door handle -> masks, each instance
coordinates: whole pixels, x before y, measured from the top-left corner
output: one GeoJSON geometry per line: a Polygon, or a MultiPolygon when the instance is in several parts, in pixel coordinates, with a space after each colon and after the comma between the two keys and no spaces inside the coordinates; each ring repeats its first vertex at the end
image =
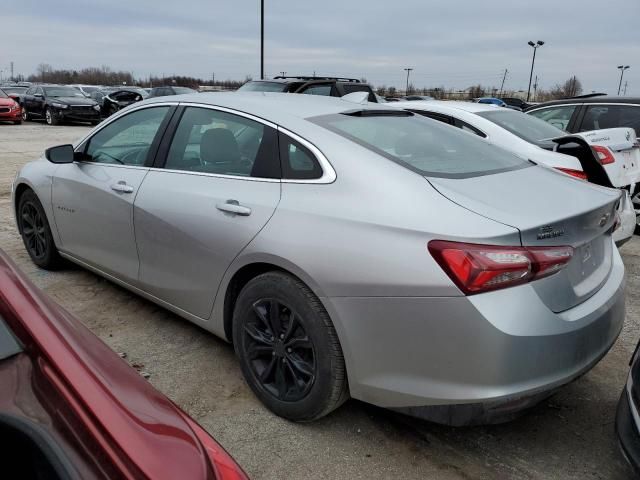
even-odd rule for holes
{"type": "Polygon", "coordinates": [[[228,200],[224,203],[220,203],[216,204],[216,208],[221,211],[238,215],[243,216],[248,216],[251,214],[252,210],[248,207],[239,204],[238,200],[228,200]]]}
{"type": "Polygon", "coordinates": [[[117,192],[122,193],[131,193],[134,191],[134,187],[126,184],[126,182],[122,181],[117,182],[119,183],[113,184],[111,185],[111,189],[117,192]]]}

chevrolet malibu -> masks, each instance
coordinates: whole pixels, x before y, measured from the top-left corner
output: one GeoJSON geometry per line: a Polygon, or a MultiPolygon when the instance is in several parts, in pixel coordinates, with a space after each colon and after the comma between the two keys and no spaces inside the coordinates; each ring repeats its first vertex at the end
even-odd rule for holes
{"type": "Polygon", "coordinates": [[[620,193],[527,162],[474,136],[407,111],[341,99],[266,93],[214,93],[157,98],[140,102],[117,113],[74,144],[50,148],[43,157],[23,167],[14,182],[12,198],[19,230],[31,259],[41,268],[56,269],[69,260],[145,297],[233,343],[247,383],[263,403],[276,414],[295,421],[310,421],[328,414],[350,397],[443,423],[458,425],[507,420],[589,370],[610,348],[620,332],[624,315],[624,267],[612,239],[620,193]]]}

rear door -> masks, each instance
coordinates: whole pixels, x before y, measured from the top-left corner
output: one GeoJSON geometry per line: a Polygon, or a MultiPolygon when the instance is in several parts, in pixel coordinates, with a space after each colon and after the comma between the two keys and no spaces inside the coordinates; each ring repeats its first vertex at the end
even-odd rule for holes
{"type": "Polygon", "coordinates": [[[134,111],[115,120],[99,130],[77,149],[78,161],[57,166],[53,180],[52,199],[55,223],[62,241],[61,250],[135,285],[138,275],[138,260],[133,223],[133,202],[147,174],[149,164],[171,108],[167,106],[158,106],[134,111]]]}
{"type": "Polygon", "coordinates": [[[144,290],[182,310],[205,320],[209,317],[218,287],[224,273],[233,260],[258,233],[272,216],[280,199],[280,170],[276,129],[271,125],[250,116],[211,107],[187,106],[183,111],[172,140],[160,146],[167,151],[164,168],[154,168],[148,173],[135,201],[135,230],[140,259],[139,281],[144,290]]]}

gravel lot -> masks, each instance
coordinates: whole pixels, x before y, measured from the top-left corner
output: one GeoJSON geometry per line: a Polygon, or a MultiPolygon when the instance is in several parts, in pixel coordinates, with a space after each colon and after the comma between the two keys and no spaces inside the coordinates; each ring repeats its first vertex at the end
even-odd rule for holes
{"type": "Polygon", "coordinates": [[[627,269],[627,317],[623,333],[610,353],[589,373],[517,420],[505,425],[468,428],[448,428],[407,417],[351,400],[327,418],[312,424],[293,424],[274,416],[260,405],[244,382],[232,349],[228,344],[165,310],[81,269],[51,273],[37,269],[29,260],[14,225],[10,204],[11,183],[18,169],[50,146],[74,141],[89,129],[81,126],[49,126],[30,122],[20,126],[0,125],[0,245],[35,282],[55,300],[78,317],[116,352],[127,352],[127,361],[144,365],[143,370],[151,374],[150,381],[195,418],[222,443],[254,479],[400,478],[405,479],[625,479],[633,477],[619,452],[614,431],[615,407],[627,374],[627,364],[639,335],[639,307],[640,238],[635,238],[621,249],[627,269]]]}

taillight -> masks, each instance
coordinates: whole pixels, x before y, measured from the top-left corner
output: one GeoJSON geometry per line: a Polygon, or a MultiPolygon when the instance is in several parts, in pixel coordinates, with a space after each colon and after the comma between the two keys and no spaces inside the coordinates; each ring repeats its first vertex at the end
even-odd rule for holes
{"type": "Polygon", "coordinates": [[[196,422],[184,412],[183,417],[202,444],[210,460],[214,470],[216,480],[249,480],[248,477],[241,468],[229,454],[196,422]]]}
{"type": "Polygon", "coordinates": [[[615,159],[610,150],[607,147],[595,145],[592,148],[596,154],[597,157],[601,165],[606,165],[614,163],[615,159]]]}
{"type": "Polygon", "coordinates": [[[518,285],[551,275],[562,269],[571,260],[573,253],[573,248],[569,246],[539,247],[514,247],[485,245],[436,240],[428,243],[428,249],[436,261],[458,287],[466,294],[473,294],[518,285]]]}
{"type": "Polygon", "coordinates": [[[566,168],[556,167],[556,169],[574,177],[583,180],[587,180],[587,176],[585,172],[584,171],[566,168]]]}

